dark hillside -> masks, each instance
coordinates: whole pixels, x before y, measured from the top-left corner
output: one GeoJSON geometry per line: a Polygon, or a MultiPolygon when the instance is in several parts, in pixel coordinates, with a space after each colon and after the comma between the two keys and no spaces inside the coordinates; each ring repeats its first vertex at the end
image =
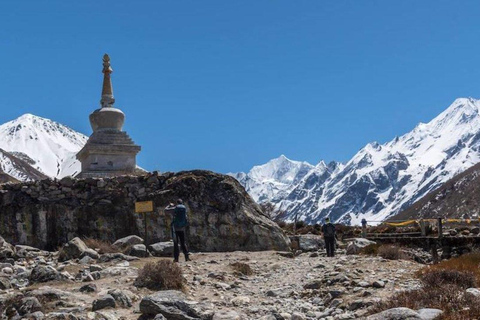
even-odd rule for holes
{"type": "Polygon", "coordinates": [[[477,164],[448,181],[439,188],[426,195],[407,209],[390,219],[391,220],[403,220],[415,218],[427,218],[438,217],[461,218],[465,213],[471,218],[478,218],[480,210],[480,164],[477,164]]]}

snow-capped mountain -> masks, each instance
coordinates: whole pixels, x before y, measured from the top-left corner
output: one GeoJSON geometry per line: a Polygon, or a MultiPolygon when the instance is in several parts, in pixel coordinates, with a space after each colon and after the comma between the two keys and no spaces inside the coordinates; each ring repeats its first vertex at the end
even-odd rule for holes
{"type": "Polygon", "coordinates": [[[1,149],[0,150],[0,173],[3,177],[0,182],[15,181],[30,181],[42,179],[47,178],[47,176],[38,171],[25,161],[1,149]]]}
{"type": "Polygon", "coordinates": [[[12,156],[24,162],[49,177],[56,178],[61,178],[65,176],[73,176],[80,171],[80,163],[76,160],[75,155],[83,146],[86,142],[88,138],[84,135],[54,121],[36,116],[31,114],[26,114],[16,119],[8,122],[0,126],[0,148],[8,152],[8,156],[0,158],[0,167],[8,174],[21,181],[30,180],[17,173],[12,175],[8,172],[9,168],[8,159],[12,159],[12,156]]]}
{"type": "Polygon", "coordinates": [[[234,174],[230,174],[240,181],[257,202],[270,201],[273,199],[282,199],[289,194],[292,188],[309,172],[315,167],[307,162],[292,161],[288,159],[283,155],[278,158],[274,159],[263,165],[253,167],[248,174],[242,173],[234,174]]]}
{"type": "Polygon", "coordinates": [[[480,161],[480,100],[460,98],[438,116],[428,123],[421,123],[410,132],[385,144],[369,143],[345,164],[332,163],[326,166],[322,161],[315,167],[302,162],[304,170],[301,175],[297,175],[296,167],[288,164],[300,162],[285,160],[283,156],[262,166],[254,167],[248,174],[242,173],[234,175],[246,188],[253,198],[258,202],[271,201],[279,210],[284,212],[282,218],[291,221],[297,218],[311,223],[320,222],[328,216],[335,221],[358,224],[363,217],[370,221],[381,221],[401,211],[454,176],[480,161]],[[276,171],[283,173],[279,176],[296,177],[286,181],[278,178],[276,171]],[[272,166],[271,162],[287,164],[283,166],[272,166]]]}

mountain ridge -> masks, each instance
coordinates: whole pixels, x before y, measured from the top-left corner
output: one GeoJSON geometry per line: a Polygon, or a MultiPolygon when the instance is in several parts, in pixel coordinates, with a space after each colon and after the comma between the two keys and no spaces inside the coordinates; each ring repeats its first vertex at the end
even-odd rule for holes
{"type": "MultiPolygon", "coordinates": [[[[480,101],[472,98],[458,98],[444,111],[427,123],[420,122],[414,129],[385,143],[372,142],[365,145],[345,164],[338,164],[334,170],[320,171],[311,170],[302,176],[301,182],[283,186],[282,191],[273,195],[261,189],[263,183],[248,173],[234,174],[246,188],[256,201],[263,202],[268,201],[274,203],[279,212],[283,212],[281,218],[288,221],[299,219],[312,223],[321,222],[327,216],[338,222],[358,224],[362,218],[375,222],[381,221],[403,210],[420,198],[457,174],[480,162],[480,101]],[[256,187],[252,193],[251,185],[256,187]]],[[[269,181],[271,185],[277,181],[269,181]]]]}
{"type": "Polygon", "coordinates": [[[84,135],[75,131],[70,128],[55,121],[27,113],[15,119],[0,125],[0,147],[11,155],[23,161],[46,176],[53,178],[61,178],[65,176],[73,176],[80,171],[80,163],[76,160],[75,155],[83,146],[86,142],[88,138],[84,135]]]}

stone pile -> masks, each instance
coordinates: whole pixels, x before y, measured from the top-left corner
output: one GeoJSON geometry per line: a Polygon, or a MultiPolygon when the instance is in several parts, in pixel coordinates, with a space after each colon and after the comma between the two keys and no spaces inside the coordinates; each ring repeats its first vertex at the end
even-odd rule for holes
{"type": "MultiPolygon", "coordinates": [[[[82,319],[101,320],[166,319],[189,320],[195,319],[214,320],[237,319],[242,320],[259,319],[264,320],[357,319],[367,316],[369,308],[395,291],[416,288],[420,284],[410,276],[422,266],[412,261],[393,261],[380,258],[345,254],[345,250],[340,250],[336,258],[326,258],[323,250],[299,252],[295,257],[284,257],[285,253],[272,251],[256,252],[203,253],[194,254],[191,262],[180,262],[187,291],[151,291],[134,285],[140,267],[159,258],[143,258],[133,257],[120,252],[102,254],[89,247],[79,238],[72,239],[57,252],[49,252],[26,246],[13,246],[0,238],[0,287],[0,318],[11,319],[82,319]],[[249,268],[237,268],[243,264],[249,268]]],[[[116,246],[124,252],[144,242],[140,237],[129,236],[116,241],[116,246]]],[[[417,315],[415,319],[434,319],[425,317],[433,310],[393,310],[391,319],[400,312],[417,315]]],[[[478,289],[472,288],[465,294],[478,295],[478,289]]]]}

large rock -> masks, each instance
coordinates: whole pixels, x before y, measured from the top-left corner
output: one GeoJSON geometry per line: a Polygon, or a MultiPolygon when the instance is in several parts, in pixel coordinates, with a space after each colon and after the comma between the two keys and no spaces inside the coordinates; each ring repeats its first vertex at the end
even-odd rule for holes
{"type": "Polygon", "coordinates": [[[84,253],[85,252],[90,249],[86,246],[86,245],[79,237],[75,237],[63,246],[64,247],[60,250],[60,254],[58,260],[61,261],[65,261],[67,260],[81,258],[84,253]]]}
{"type": "Polygon", "coordinates": [[[11,258],[13,257],[15,253],[15,249],[14,246],[9,243],[3,238],[0,235],[0,260],[6,259],[7,258],[11,258]]]}
{"type": "Polygon", "coordinates": [[[346,249],[346,253],[349,254],[358,254],[362,248],[364,248],[372,244],[376,244],[376,242],[372,241],[362,238],[355,238],[349,242],[346,249]]]}
{"type": "Polygon", "coordinates": [[[115,300],[114,297],[108,294],[104,296],[97,299],[93,301],[92,310],[93,311],[95,311],[107,308],[115,308],[116,306],[115,300]]]}
{"type": "Polygon", "coordinates": [[[132,307],[132,300],[129,295],[129,294],[119,289],[113,289],[108,291],[108,294],[112,296],[118,305],[125,308],[129,308],[132,307]]]}
{"type": "Polygon", "coordinates": [[[31,283],[38,283],[51,281],[58,280],[64,280],[67,278],[64,276],[54,268],[52,266],[44,265],[37,265],[32,271],[30,275],[29,280],[31,283]]]}
{"type": "Polygon", "coordinates": [[[173,290],[169,290],[165,291],[161,291],[145,297],[140,301],[140,311],[143,315],[150,316],[154,316],[161,313],[166,319],[173,320],[177,320],[212,319],[214,312],[211,310],[204,307],[204,305],[191,301],[187,301],[186,297],[182,292],[173,290]]]}
{"type": "Polygon", "coordinates": [[[130,256],[139,257],[147,257],[149,256],[149,252],[147,250],[146,246],[143,244],[138,244],[134,245],[130,248],[129,253],[130,256]]]}
{"type": "Polygon", "coordinates": [[[413,310],[408,308],[400,307],[401,308],[397,308],[389,309],[384,311],[367,317],[366,320],[423,320],[419,313],[413,310]]]}
{"type": "MultiPolygon", "coordinates": [[[[192,251],[230,251],[271,250],[288,251],[290,241],[279,227],[265,215],[240,184],[232,177],[207,171],[188,171],[179,173],[149,174],[142,176],[125,176],[103,179],[103,188],[98,187],[99,179],[91,178],[76,180],[70,187],[62,186],[58,181],[43,180],[34,186],[27,184],[14,186],[6,184],[0,186],[0,210],[4,222],[0,231],[6,241],[29,245],[37,248],[54,250],[72,237],[89,237],[109,242],[113,242],[120,238],[135,235],[148,239],[149,244],[171,240],[170,227],[170,218],[164,216],[163,209],[171,202],[181,197],[187,206],[190,225],[187,229],[187,238],[192,251]],[[145,238],[144,216],[134,213],[134,202],[144,200],[153,200],[155,212],[146,214],[149,232],[145,238]]],[[[62,254],[61,260],[80,258],[81,244],[69,252],[62,254]]]]}
{"type": "Polygon", "coordinates": [[[168,241],[166,242],[161,242],[149,245],[148,249],[153,256],[160,257],[169,257],[173,256],[174,248],[174,246],[173,241],[168,241]]]}
{"type": "Polygon", "coordinates": [[[144,240],[140,237],[135,235],[132,235],[119,239],[112,244],[115,246],[121,248],[123,248],[139,244],[143,244],[144,242],[144,240]]]}
{"type": "Polygon", "coordinates": [[[303,252],[316,251],[325,247],[325,243],[322,237],[317,235],[298,235],[296,236],[290,236],[291,244],[293,250],[302,250],[303,252]]]}
{"type": "Polygon", "coordinates": [[[438,309],[429,308],[425,308],[423,309],[417,310],[418,313],[423,320],[433,320],[437,318],[443,314],[443,311],[438,309]]]}

